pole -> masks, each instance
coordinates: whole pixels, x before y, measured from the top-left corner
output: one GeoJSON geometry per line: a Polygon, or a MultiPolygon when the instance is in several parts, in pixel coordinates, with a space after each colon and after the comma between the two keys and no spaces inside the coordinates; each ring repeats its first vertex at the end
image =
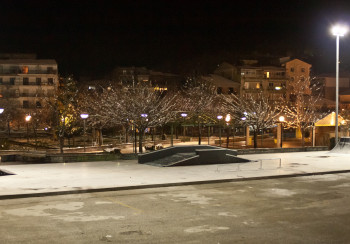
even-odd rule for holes
{"type": "Polygon", "coordinates": [[[338,99],[339,93],[339,35],[337,35],[336,38],[336,108],[335,131],[335,142],[337,145],[338,141],[338,115],[339,97],[338,99]]]}
{"type": "Polygon", "coordinates": [[[173,123],[171,123],[171,146],[173,146],[173,123]]]}
{"type": "Polygon", "coordinates": [[[27,143],[29,143],[29,126],[28,123],[30,122],[27,122],[27,143]]]}
{"type": "Polygon", "coordinates": [[[283,123],[281,123],[281,143],[280,147],[283,148],[283,123]]]}
{"type": "Polygon", "coordinates": [[[83,133],[84,135],[84,141],[83,139],[84,143],[84,154],[86,151],[86,145],[85,147],[86,139],[86,125],[85,120],[84,118],[83,123],[84,129],[83,127],[84,131],[83,133]]]}
{"type": "Polygon", "coordinates": [[[210,145],[210,126],[208,126],[208,145],[210,145]]]}
{"type": "Polygon", "coordinates": [[[221,124],[219,124],[219,140],[220,148],[222,146],[221,135],[221,124]]]}

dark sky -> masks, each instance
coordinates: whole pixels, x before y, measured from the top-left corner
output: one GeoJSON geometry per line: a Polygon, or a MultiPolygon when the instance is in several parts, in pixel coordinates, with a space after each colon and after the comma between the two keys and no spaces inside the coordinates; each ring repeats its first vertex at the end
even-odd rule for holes
{"type": "MultiPolygon", "coordinates": [[[[40,58],[52,58],[58,61],[60,73],[78,75],[91,74],[101,75],[117,65],[132,65],[172,71],[182,71],[191,66],[209,67],[216,62],[233,59],[237,54],[254,53],[269,53],[274,55],[299,54],[310,54],[318,63],[313,65],[323,71],[332,71],[335,60],[335,39],[329,33],[330,26],[340,20],[350,24],[350,1],[287,1],[219,1],[170,0],[156,1],[144,1],[118,0],[110,1],[98,0],[94,1],[62,0],[55,1],[31,0],[22,1],[10,0],[1,0],[0,5],[0,52],[36,52],[40,58]]],[[[341,40],[341,51],[344,61],[343,68],[350,67],[345,61],[350,59],[350,37],[341,40]]]]}

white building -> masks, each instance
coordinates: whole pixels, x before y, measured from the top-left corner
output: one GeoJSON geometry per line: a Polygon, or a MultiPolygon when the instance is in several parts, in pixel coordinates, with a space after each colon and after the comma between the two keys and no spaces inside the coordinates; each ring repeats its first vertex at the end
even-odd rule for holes
{"type": "MultiPolygon", "coordinates": [[[[42,107],[44,98],[49,97],[54,95],[55,89],[58,85],[58,73],[56,61],[51,59],[36,59],[31,56],[28,59],[25,55],[23,59],[18,58],[12,59],[0,59],[0,99],[9,101],[12,105],[25,113],[29,113],[31,109],[42,107]]],[[[4,58],[1,54],[0,58],[4,58]]]]}

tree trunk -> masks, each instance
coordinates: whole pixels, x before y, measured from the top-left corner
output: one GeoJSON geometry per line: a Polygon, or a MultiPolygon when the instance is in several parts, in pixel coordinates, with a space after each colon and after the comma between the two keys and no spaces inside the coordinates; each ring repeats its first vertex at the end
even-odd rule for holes
{"type": "Polygon", "coordinates": [[[199,121],[198,125],[199,133],[198,137],[199,135],[198,141],[198,145],[201,145],[201,124],[199,121]]]}
{"type": "Polygon", "coordinates": [[[305,142],[304,138],[305,140],[304,135],[304,129],[305,128],[301,127],[301,134],[302,138],[301,136],[302,141],[302,145],[303,149],[305,146],[305,142]]]}
{"type": "Polygon", "coordinates": [[[141,130],[139,130],[139,153],[142,153],[143,151],[142,145],[143,137],[143,132],[142,134],[141,130]]]}
{"type": "Polygon", "coordinates": [[[100,127],[99,130],[99,146],[102,146],[103,144],[103,140],[102,127],[100,127]]]}
{"type": "Polygon", "coordinates": [[[128,135],[129,131],[129,127],[127,124],[125,127],[125,143],[128,143],[129,141],[129,133],[128,135]]]}
{"type": "Polygon", "coordinates": [[[226,145],[227,149],[229,147],[229,143],[230,133],[230,128],[231,127],[227,126],[227,132],[226,145]]]}
{"type": "Polygon", "coordinates": [[[254,129],[253,132],[254,148],[257,148],[257,132],[258,134],[257,129],[254,129]]]}
{"type": "Polygon", "coordinates": [[[34,134],[35,138],[35,148],[37,151],[37,132],[35,127],[33,127],[34,134]]]}
{"type": "Polygon", "coordinates": [[[64,137],[62,136],[60,136],[59,139],[60,149],[60,153],[63,154],[64,141],[64,137]]]}
{"type": "Polygon", "coordinates": [[[7,121],[8,132],[8,136],[10,136],[10,121],[7,121]]]}

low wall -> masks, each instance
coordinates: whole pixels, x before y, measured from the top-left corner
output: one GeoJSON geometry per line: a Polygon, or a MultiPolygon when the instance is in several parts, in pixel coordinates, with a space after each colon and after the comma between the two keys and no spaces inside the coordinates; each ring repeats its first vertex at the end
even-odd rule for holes
{"type": "Polygon", "coordinates": [[[1,156],[1,162],[12,162],[16,161],[36,163],[53,163],[74,162],[78,162],[101,161],[109,161],[121,159],[124,160],[133,160],[137,159],[137,155],[133,154],[112,154],[104,153],[81,153],[59,154],[52,154],[44,155],[46,154],[27,153],[22,154],[10,154],[1,156]]]}
{"type": "Polygon", "coordinates": [[[280,153],[299,152],[318,151],[327,151],[329,150],[327,146],[315,146],[317,147],[313,147],[295,148],[266,148],[246,149],[238,149],[237,151],[238,155],[251,154],[255,154],[274,153],[280,153]]]}

